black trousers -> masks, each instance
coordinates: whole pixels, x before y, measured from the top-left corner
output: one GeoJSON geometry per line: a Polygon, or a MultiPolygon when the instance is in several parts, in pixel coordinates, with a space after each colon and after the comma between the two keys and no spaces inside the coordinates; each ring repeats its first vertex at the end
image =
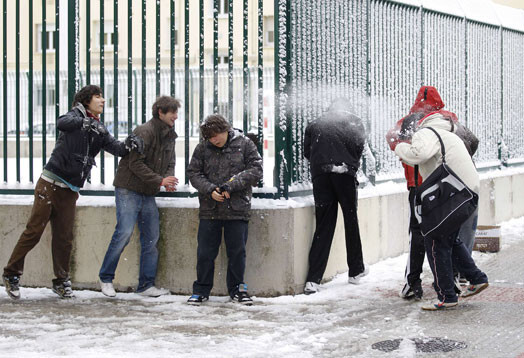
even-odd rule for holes
{"type": "Polygon", "coordinates": [[[316,228],[309,256],[309,269],[306,281],[318,283],[322,280],[328,260],[337,220],[338,204],[341,206],[344,219],[348,272],[348,276],[356,276],[364,271],[364,267],[357,213],[357,191],[358,183],[355,177],[347,174],[326,173],[315,177],[313,181],[313,190],[315,205],[316,228]]]}
{"type": "Polygon", "coordinates": [[[410,243],[409,254],[405,272],[405,276],[406,282],[410,287],[419,286],[421,285],[421,281],[420,277],[422,273],[423,265],[426,252],[425,249],[424,238],[421,233],[419,224],[415,216],[414,209],[414,202],[416,191],[414,187],[409,188],[409,200],[410,212],[409,231],[410,243]]]}
{"type": "Polygon", "coordinates": [[[209,296],[213,285],[215,262],[222,239],[222,229],[224,232],[224,238],[228,260],[228,264],[226,281],[229,294],[234,295],[238,289],[238,285],[244,282],[244,276],[246,261],[246,244],[248,236],[248,221],[240,220],[217,220],[201,219],[198,231],[197,266],[197,279],[193,285],[193,293],[205,296],[209,296]]]}
{"type": "Polygon", "coordinates": [[[437,294],[440,301],[447,302],[457,302],[458,298],[454,288],[453,266],[455,266],[465,277],[470,283],[475,285],[488,282],[488,276],[477,267],[468,250],[458,237],[459,227],[457,231],[448,237],[433,239],[425,238],[425,242],[428,259],[434,278],[433,286],[437,294]]]}

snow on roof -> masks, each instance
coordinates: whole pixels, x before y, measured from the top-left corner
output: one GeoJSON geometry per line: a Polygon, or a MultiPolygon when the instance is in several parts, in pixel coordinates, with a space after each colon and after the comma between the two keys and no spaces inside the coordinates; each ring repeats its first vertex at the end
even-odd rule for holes
{"type": "Polygon", "coordinates": [[[435,11],[460,17],[465,17],[471,20],[493,25],[498,26],[502,25],[504,27],[520,31],[524,31],[524,10],[517,9],[510,7],[493,3],[491,0],[390,0],[390,2],[399,3],[418,7],[422,6],[426,9],[435,11]]]}
{"type": "Polygon", "coordinates": [[[484,23],[500,26],[501,24],[499,19],[495,10],[495,5],[489,0],[458,0],[463,9],[466,17],[471,20],[478,21],[484,23]]]}
{"type": "Polygon", "coordinates": [[[496,4],[494,4],[495,10],[499,19],[501,20],[503,27],[513,29],[513,30],[524,31],[524,10],[517,9],[507,6],[496,4]]]}

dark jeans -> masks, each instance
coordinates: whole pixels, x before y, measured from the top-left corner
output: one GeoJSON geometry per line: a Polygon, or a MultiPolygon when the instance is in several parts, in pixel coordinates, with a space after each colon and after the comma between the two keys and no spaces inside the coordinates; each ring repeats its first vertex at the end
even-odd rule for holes
{"type": "Polygon", "coordinates": [[[421,285],[421,280],[420,278],[422,271],[425,255],[425,251],[424,238],[421,233],[419,223],[416,218],[414,212],[414,202],[416,191],[414,187],[409,188],[409,205],[410,209],[409,228],[410,245],[409,250],[408,259],[405,272],[405,278],[406,282],[410,287],[419,286],[421,285]]]}
{"type": "Polygon", "coordinates": [[[224,232],[224,238],[228,260],[228,265],[226,281],[229,294],[234,295],[238,289],[238,285],[244,282],[244,276],[246,261],[246,244],[248,236],[248,221],[240,220],[217,220],[201,219],[198,230],[197,269],[197,279],[193,285],[193,294],[209,296],[213,285],[215,262],[222,239],[222,229],[224,232]]]}
{"type": "Polygon", "coordinates": [[[12,253],[8,263],[4,270],[4,275],[10,276],[15,275],[23,275],[25,257],[36,245],[39,241],[48,222],[51,221],[52,237],[52,248],[53,268],[57,281],[63,281],[69,279],[70,267],[70,261],[73,237],[73,227],[75,215],[76,203],[79,194],[67,188],[62,188],[48,182],[40,178],[36,183],[34,197],[34,202],[28,222],[24,231],[21,235],[12,253]]]}
{"type": "Polygon", "coordinates": [[[313,180],[313,190],[315,205],[316,228],[309,254],[309,269],[306,282],[320,283],[325,271],[328,260],[337,220],[338,204],[341,206],[344,219],[348,273],[349,277],[356,276],[364,271],[364,267],[360,234],[357,213],[357,189],[358,183],[355,177],[347,174],[326,173],[316,176],[313,180]]]}
{"type": "Polygon", "coordinates": [[[425,238],[426,247],[428,259],[434,277],[434,281],[433,285],[440,301],[447,302],[457,302],[458,297],[454,289],[453,265],[459,270],[471,284],[478,284],[488,282],[488,278],[486,274],[479,270],[475,264],[468,250],[458,237],[458,230],[448,237],[435,239],[425,238]]]}

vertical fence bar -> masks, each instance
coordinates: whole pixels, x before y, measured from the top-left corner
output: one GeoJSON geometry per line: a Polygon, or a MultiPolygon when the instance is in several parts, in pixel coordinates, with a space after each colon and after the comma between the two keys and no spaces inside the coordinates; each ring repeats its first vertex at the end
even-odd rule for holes
{"type": "Polygon", "coordinates": [[[464,48],[464,58],[465,56],[464,65],[464,75],[465,79],[464,90],[464,100],[465,108],[464,106],[465,119],[465,123],[469,128],[469,119],[468,121],[469,116],[468,109],[469,87],[468,82],[469,82],[468,67],[468,60],[469,62],[468,55],[468,21],[466,17],[464,17],[464,39],[465,43],[464,48]]]}
{"type": "Polygon", "coordinates": [[[286,94],[290,81],[290,66],[289,61],[290,37],[290,15],[290,0],[276,0],[274,4],[275,32],[275,51],[274,55],[275,61],[275,177],[274,182],[277,189],[277,198],[283,197],[287,199],[289,196],[288,190],[290,181],[289,160],[291,159],[289,153],[290,133],[289,118],[287,108],[287,98],[286,94]]]}
{"type": "Polygon", "coordinates": [[[218,109],[218,20],[219,4],[220,0],[214,0],[213,3],[213,113],[217,113],[218,109]]]}
{"type": "Polygon", "coordinates": [[[16,0],[15,13],[15,79],[16,83],[15,92],[15,102],[16,106],[15,110],[16,146],[16,181],[20,183],[20,115],[20,2],[16,0]]]}
{"type": "Polygon", "coordinates": [[[29,10],[28,8],[29,16],[29,23],[28,27],[29,37],[28,42],[29,58],[28,81],[28,119],[29,151],[29,180],[32,184],[34,175],[33,170],[33,0],[29,0],[29,10]]]}
{"type": "MultiPolygon", "coordinates": [[[[258,0],[258,36],[257,40],[258,52],[258,62],[257,60],[258,68],[257,74],[258,80],[258,98],[257,105],[258,123],[257,134],[259,142],[258,147],[259,154],[263,157],[263,147],[264,143],[263,132],[264,123],[263,112],[264,90],[263,83],[264,85],[263,76],[263,56],[264,52],[263,43],[263,28],[264,24],[263,19],[263,0],[258,0]]],[[[262,186],[264,182],[260,181],[260,186],[262,186]]]]}
{"type": "MultiPolygon", "coordinates": [[[[118,118],[119,106],[119,100],[118,91],[119,87],[118,80],[118,48],[119,44],[118,23],[118,9],[119,1],[115,0],[114,3],[114,38],[113,49],[114,57],[113,64],[114,68],[113,73],[114,104],[113,117],[113,124],[114,138],[118,139],[119,131],[119,122],[118,118]]],[[[118,156],[114,156],[114,175],[116,175],[116,171],[118,166],[118,156]]]]}
{"type": "Polygon", "coordinates": [[[42,42],[42,133],[41,137],[42,145],[42,167],[44,167],[46,163],[46,129],[47,123],[46,119],[47,109],[47,71],[46,60],[47,56],[46,52],[47,48],[47,37],[46,0],[42,0],[42,29],[41,34],[42,42]]]}
{"type": "Polygon", "coordinates": [[[425,33],[424,8],[421,4],[420,9],[420,32],[421,36],[420,43],[420,55],[419,53],[420,63],[421,82],[420,84],[421,86],[425,84],[425,77],[424,64],[425,66],[424,58],[425,52],[424,53],[425,40],[424,42],[425,33]]]}
{"type": "Polygon", "coordinates": [[[133,29],[132,18],[133,20],[132,11],[132,0],[128,0],[128,7],[127,11],[128,15],[128,37],[127,48],[128,52],[127,54],[128,58],[127,77],[127,91],[128,127],[128,135],[131,134],[133,125],[132,121],[133,105],[133,86],[132,65],[133,61],[132,54],[132,40],[133,38],[132,33],[133,29]]]}
{"type": "Polygon", "coordinates": [[[68,105],[72,104],[75,93],[78,91],[79,87],[79,35],[78,27],[79,23],[78,19],[79,9],[79,0],[70,0],[68,3],[68,51],[68,105]]]}
{"type": "MultiPolygon", "coordinates": [[[[101,0],[100,3],[100,25],[99,23],[100,33],[99,39],[100,45],[100,86],[105,92],[105,71],[104,67],[105,63],[105,43],[104,39],[105,23],[105,7],[104,5],[105,1],[101,0]]],[[[100,176],[101,184],[105,184],[105,157],[103,149],[100,153],[100,176]]],[[[102,113],[100,117],[101,122],[104,123],[105,121],[105,115],[102,113]]]]}
{"type": "Polygon", "coordinates": [[[86,33],[85,37],[86,41],[86,85],[91,85],[91,9],[90,0],[86,0],[86,33]]]}
{"type": "Polygon", "coordinates": [[[170,15],[171,13],[170,20],[170,95],[175,98],[175,55],[176,55],[175,51],[176,41],[177,41],[176,36],[175,12],[175,0],[170,0],[170,15]]]}
{"type": "Polygon", "coordinates": [[[200,0],[199,3],[199,118],[198,123],[203,120],[204,112],[204,4],[203,0],[200,0]]]}
{"type": "Polygon", "coordinates": [[[155,52],[156,56],[155,61],[156,65],[155,69],[156,79],[156,96],[157,98],[160,94],[160,1],[156,1],[156,31],[155,52]]]}
{"type": "MultiPolygon", "coordinates": [[[[8,163],[7,134],[8,130],[7,125],[7,119],[8,115],[7,108],[7,0],[3,0],[3,155],[4,177],[4,182],[8,182],[8,163]]],[[[45,3],[45,0],[42,1],[45,3]]]]}
{"type": "Polygon", "coordinates": [[[59,102],[60,92],[60,16],[60,0],[55,0],[55,31],[54,35],[55,55],[55,143],[58,139],[57,120],[60,114],[59,102]]]}
{"type": "Polygon", "coordinates": [[[142,106],[142,123],[146,123],[146,82],[147,78],[146,73],[146,25],[146,0],[142,0],[142,42],[141,71],[142,77],[141,75],[142,92],[141,90],[142,100],[141,102],[142,106]]]}
{"type": "Polygon", "coordinates": [[[228,113],[228,120],[233,124],[233,63],[234,62],[233,53],[233,0],[228,0],[228,113]]]}
{"type": "Polygon", "coordinates": [[[190,91],[189,72],[189,0],[185,0],[184,21],[185,30],[184,33],[184,81],[184,118],[185,122],[184,125],[185,127],[184,140],[185,176],[185,185],[189,184],[189,180],[187,174],[187,170],[189,163],[189,147],[190,135],[189,131],[190,121],[190,111],[189,113],[190,102],[189,89],[190,91]]]}
{"type": "Polygon", "coordinates": [[[245,134],[248,130],[248,116],[249,96],[248,79],[249,81],[248,64],[248,19],[249,15],[248,10],[248,0],[244,0],[243,5],[243,130],[245,134]]]}
{"type": "Polygon", "coordinates": [[[503,149],[504,141],[503,143],[504,133],[504,42],[503,29],[502,24],[499,28],[500,34],[500,62],[501,60],[500,67],[500,107],[501,105],[500,114],[500,131],[498,145],[498,158],[503,166],[507,166],[507,158],[503,157],[503,149]]]}

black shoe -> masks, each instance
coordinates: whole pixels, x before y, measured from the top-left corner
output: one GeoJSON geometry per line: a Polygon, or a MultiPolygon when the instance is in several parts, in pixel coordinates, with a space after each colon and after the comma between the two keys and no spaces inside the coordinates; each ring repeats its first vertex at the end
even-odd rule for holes
{"type": "Polygon", "coordinates": [[[57,294],[60,298],[67,299],[73,298],[75,297],[73,291],[71,287],[71,280],[57,281],[53,280],[53,286],[52,291],[57,294]]]}
{"type": "Polygon", "coordinates": [[[7,276],[3,275],[2,277],[6,291],[9,296],[10,297],[15,300],[19,300],[20,298],[19,283],[19,276],[7,276]]]}
{"type": "Polygon", "coordinates": [[[420,284],[416,284],[412,287],[406,283],[402,290],[401,289],[400,297],[410,300],[409,299],[421,300],[423,295],[423,290],[420,284]]]}
{"type": "Polygon", "coordinates": [[[206,296],[195,294],[194,294],[187,300],[187,304],[192,305],[198,306],[202,304],[204,302],[208,301],[209,298],[206,296]]]}
{"type": "Polygon", "coordinates": [[[247,306],[251,306],[253,304],[253,300],[250,297],[247,292],[247,284],[239,284],[238,289],[235,293],[230,296],[232,301],[236,303],[239,303],[247,306]]]}

